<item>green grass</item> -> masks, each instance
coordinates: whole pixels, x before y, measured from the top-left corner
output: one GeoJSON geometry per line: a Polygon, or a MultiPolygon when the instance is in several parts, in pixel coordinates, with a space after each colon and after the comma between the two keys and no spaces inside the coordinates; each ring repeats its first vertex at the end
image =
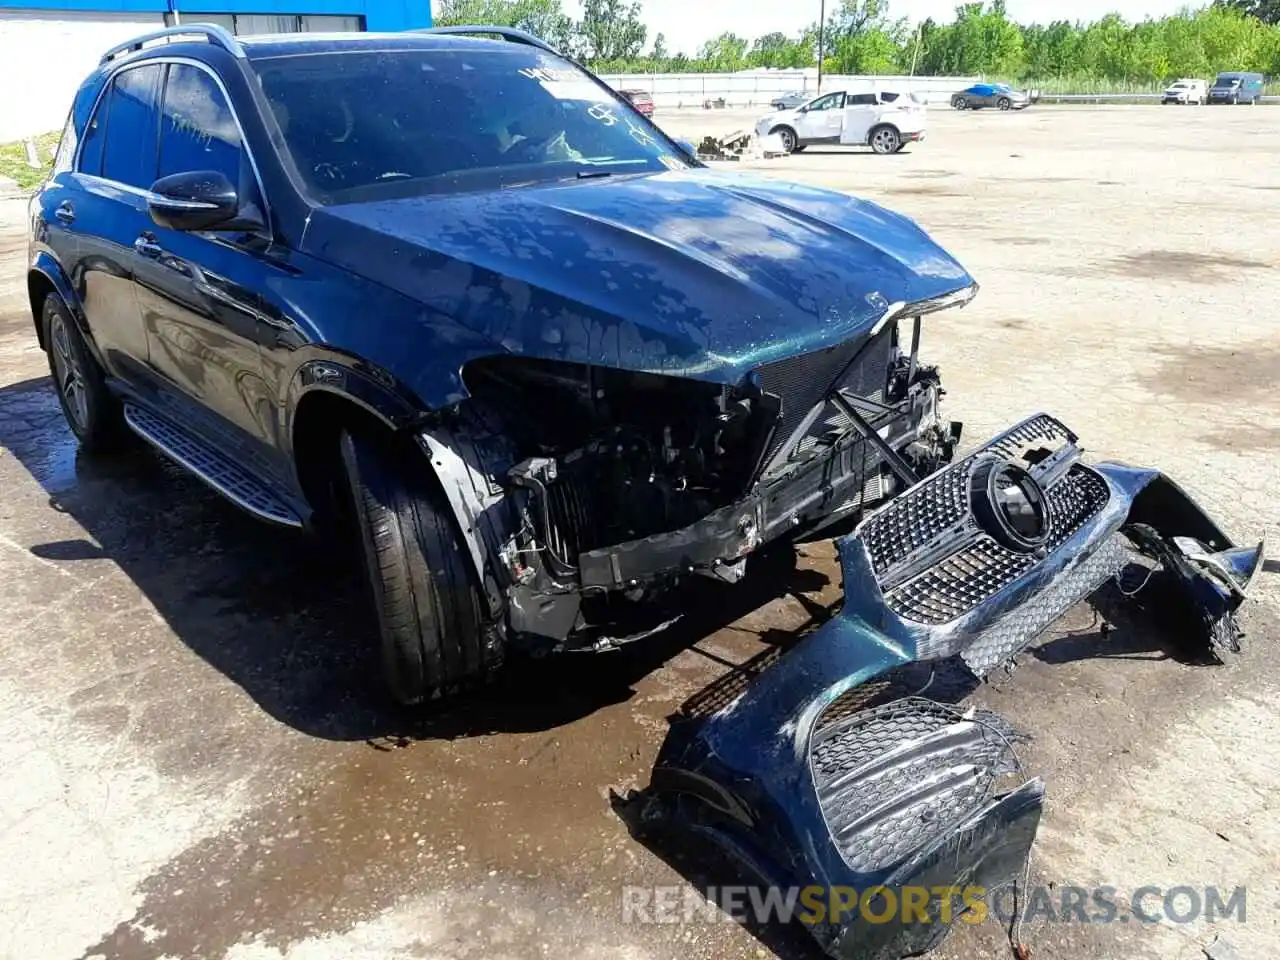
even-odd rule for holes
{"type": "Polygon", "coordinates": [[[35,137],[37,156],[41,163],[41,167],[35,168],[28,165],[25,145],[23,141],[0,144],[0,176],[14,179],[22,190],[31,190],[40,184],[49,173],[60,136],[60,132],[50,132],[35,137]]]}

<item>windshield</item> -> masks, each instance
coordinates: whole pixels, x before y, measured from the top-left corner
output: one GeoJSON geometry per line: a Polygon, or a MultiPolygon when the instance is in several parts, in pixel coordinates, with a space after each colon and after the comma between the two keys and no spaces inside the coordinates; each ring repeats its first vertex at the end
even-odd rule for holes
{"type": "Polygon", "coordinates": [[[1238,86],[1240,82],[1239,78],[1228,78],[1218,77],[1213,86],[1221,88],[1238,86]]]}
{"type": "Polygon", "coordinates": [[[477,41],[474,49],[351,51],[267,58],[254,62],[262,88],[281,129],[287,150],[307,189],[318,201],[329,204],[431,193],[490,189],[585,176],[653,172],[690,165],[648,123],[569,62],[523,45],[477,41]]]}

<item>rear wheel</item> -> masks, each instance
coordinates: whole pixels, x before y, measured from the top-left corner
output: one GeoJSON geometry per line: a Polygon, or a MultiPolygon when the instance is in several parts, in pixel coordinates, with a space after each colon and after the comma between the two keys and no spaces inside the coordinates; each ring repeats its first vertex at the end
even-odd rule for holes
{"type": "Polygon", "coordinates": [[[128,435],[120,402],[107,388],[103,372],[90,352],[74,319],[60,297],[49,293],[44,302],[41,316],[51,375],[61,408],[70,428],[81,446],[88,452],[104,452],[122,447],[128,435]]]}
{"type": "Polygon", "coordinates": [[[486,616],[456,524],[423,454],[410,446],[401,447],[389,439],[344,431],[340,438],[341,463],[349,491],[368,586],[378,620],[383,678],[394,700],[413,705],[459,692],[489,679],[502,663],[503,637],[486,616]]]}
{"type": "Polygon", "coordinates": [[[869,139],[870,145],[875,153],[884,155],[896,153],[902,147],[903,142],[899,133],[895,128],[886,125],[878,127],[872,130],[869,139]]]}

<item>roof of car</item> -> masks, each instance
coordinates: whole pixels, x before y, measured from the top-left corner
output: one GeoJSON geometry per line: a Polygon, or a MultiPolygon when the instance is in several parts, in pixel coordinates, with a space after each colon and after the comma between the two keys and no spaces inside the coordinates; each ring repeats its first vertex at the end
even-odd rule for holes
{"type": "Polygon", "coordinates": [[[489,48],[497,46],[529,50],[527,46],[493,37],[477,37],[406,32],[388,33],[347,32],[343,33],[300,33],[256,35],[237,38],[251,60],[306,54],[365,50],[395,51],[402,50],[441,50],[474,49],[478,46],[489,48]]]}

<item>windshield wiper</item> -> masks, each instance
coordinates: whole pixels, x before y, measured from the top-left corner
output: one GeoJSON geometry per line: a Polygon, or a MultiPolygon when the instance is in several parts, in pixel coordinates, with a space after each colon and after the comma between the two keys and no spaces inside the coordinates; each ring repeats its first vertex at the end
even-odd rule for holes
{"type": "Polygon", "coordinates": [[[608,170],[583,170],[576,173],[577,179],[585,179],[609,177],[613,175],[613,172],[608,170]]]}

